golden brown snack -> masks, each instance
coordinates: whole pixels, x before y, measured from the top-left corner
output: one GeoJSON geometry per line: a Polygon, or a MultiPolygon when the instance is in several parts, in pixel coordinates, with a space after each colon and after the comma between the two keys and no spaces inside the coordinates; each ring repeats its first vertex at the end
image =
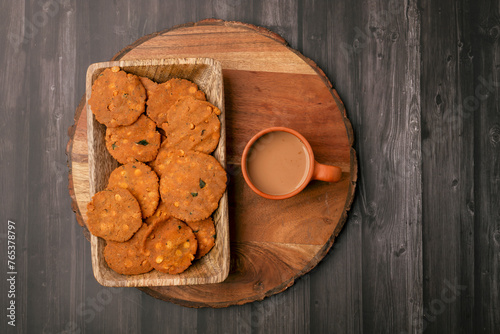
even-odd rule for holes
{"type": "Polygon", "coordinates": [[[191,264],[195,256],[197,249],[197,240],[192,230],[184,222],[172,217],[157,222],[149,228],[146,238],[144,239],[143,252],[148,258],[152,266],[159,271],[171,274],[177,274],[186,270],[191,264]]]}
{"type": "Polygon", "coordinates": [[[155,90],[158,84],[155,82],[146,77],[139,77],[140,80],[144,87],[146,91],[147,97],[149,98],[153,90],[155,90]]]}
{"type": "Polygon", "coordinates": [[[106,133],[106,147],[110,154],[119,162],[123,164],[136,161],[147,162],[154,160],[160,147],[161,134],[156,129],[155,123],[145,115],[141,115],[137,121],[131,125],[112,128],[107,128],[106,133]]]}
{"type": "Polygon", "coordinates": [[[186,223],[193,231],[197,240],[198,244],[198,248],[196,253],[195,258],[198,259],[202,257],[208,253],[213,247],[215,243],[216,232],[213,219],[210,217],[204,220],[186,223]]]}
{"type": "Polygon", "coordinates": [[[217,160],[212,156],[201,152],[177,150],[172,154],[172,162],[165,167],[160,180],[160,190],[161,198],[167,206],[167,210],[175,217],[187,222],[195,221],[204,219],[210,216],[214,210],[218,207],[218,203],[226,188],[227,177],[225,171],[217,160]]]}
{"type": "Polygon", "coordinates": [[[170,217],[171,216],[168,211],[166,204],[162,201],[160,199],[160,201],[156,210],[154,214],[149,217],[144,222],[150,226],[160,220],[163,220],[170,217]]]}
{"type": "Polygon", "coordinates": [[[139,204],[132,194],[128,190],[119,188],[114,188],[104,190],[95,194],[87,206],[87,226],[90,232],[94,235],[102,238],[106,240],[122,242],[130,239],[134,234],[142,225],[141,212],[139,204]]]}
{"type": "Polygon", "coordinates": [[[159,184],[158,177],[154,171],[148,166],[139,162],[133,162],[117,167],[111,174],[108,180],[108,188],[115,188],[117,187],[127,189],[136,199],[139,203],[143,218],[146,218],[154,214],[159,202],[159,184]]]}
{"type": "Polygon", "coordinates": [[[205,94],[199,90],[197,84],[185,79],[174,78],[164,83],[158,85],[151,93],[147,102],[147,115],[159,126],[165,122],[167,117],[167,112],[175,103],[180,97],[187,96],[192,96],[197,99],[202,100],[206,100],[205,94]]]}
{"type": "Polygon", "coordinates": [[[128,275],[134,275],[146,273],[152,270],[153,268],[148,259],[142,252],[142,247],[148,228],[148,224],[143,224],[141,228],[136,232],[132,238],[124,242],[120,242],[108,241],[104,249],[103,253],[105,260],[110,268],[119,274],[128,275]]]}
{"type": "Polygon", "coordinates": [[[157,157],[152,161],[148,165],[156,172],[159,177],[161,177],[167,165],[171,163],[174,157],[175,157],[176,151],[171,149],[165,144],[167,142],[163,142],[161,146],[158,153],[157,157]]]}
{"type": "Polygon", "coordinates": [[[115,127],[133,124],[145,110],[146,92],[138,77],[132,74],[128,74],[118,68],[120,67],[106,68],[94,82],[92,88],[91,96],[88,102],[92,111],[96,117],[97,121],[109,127],[115,127]]]}
{"type": "Polygon", "coordinates": [[[167,122],[162,124],[162,128],[167,136],[166,146],[186,150],[193,150],[205,153],[209,153],[213,152],[219,143],[220,133],[220,122],[218,118],[220,111],[217,107],[206,101],[201,101],[189,96],[185,97],[181,97],[167,112],[167,122]]]}

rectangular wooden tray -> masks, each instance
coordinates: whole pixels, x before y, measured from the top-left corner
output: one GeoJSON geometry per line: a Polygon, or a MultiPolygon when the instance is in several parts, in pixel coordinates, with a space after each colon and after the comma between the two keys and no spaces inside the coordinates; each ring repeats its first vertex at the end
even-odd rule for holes
{"type": "MultiPolygon", "coordinates": [[[[215,244],[212,250],[202,258],[198,260],[183,273],[174,275],[153,271],[149,273],[138,275],[120,275],[109,268],[103,256],[104,240],[92,235],[91,240],[92,265],[95,278],[101,285],[113,287],[134,287],[183,285],[217,283],[224,281],[228,275],[230,257],[229,242],[228,200],[226,191],[219,202],[219,206],[213,215],[217,235],[215,244]]],[[[224,95],[222,71],[220,62],[210,58],[176,58],[172,59],[138,60],[105,62],[92,64],[87,70],[86,85],[86,101],[90,99],[92,83],[104,69],[115,66],[121,67],[124,71],[140,76],[144,76],[156,82],[161,83],[173,78],[189,79],[198,85],[201,90],[205,92],[208,101],[220,109],[221,134],[219,144],[213,155],[225,169],[226,165],[226,145],[224,95]]],[[[106,188],[109,176],[114,169],[119,165],[107,151],[105,144],[105,126],[97,122],[87,102],[87,127],[90,198],[96,193],[106,188]]]]}

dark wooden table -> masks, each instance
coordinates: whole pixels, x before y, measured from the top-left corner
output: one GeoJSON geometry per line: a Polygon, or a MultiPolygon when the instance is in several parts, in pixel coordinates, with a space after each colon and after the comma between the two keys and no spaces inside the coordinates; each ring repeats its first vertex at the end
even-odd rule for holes
{"type": "Polygon", "coordinates": [[[0,124],[0,232],[2,263],[0,333],[189,333],[407,333],[499,333],[500,324],[500,2],[483,0],[333,1],[231,1],[161,0],[137,1],[16,0],[0,2],[1,119],[0,124]],[[142,36],[180,24],[212,17],[261,25],[284,37],[291,46],[316,62],[332,82],[343,101],[355,132],[355,146],[359,162],[358,190],[347,223],[324,261],[289,289],[264,301],[221,309],[192,309],[161,301],[132,288],[114,289],[101,287],[93,277],[90,260],[90,247],[71,209],[65,150],[76,106],[85,92],[85,72],[90,63],[109,60],[114,54],[142,36]],[[8,220],[15,222],[15,286],[9,283],[8,253],[8,220]],[[15,300],[15,328],[7,325],[10,301],[15,300]],[[8,295],[14,288],[15,299],[8,295]]]}

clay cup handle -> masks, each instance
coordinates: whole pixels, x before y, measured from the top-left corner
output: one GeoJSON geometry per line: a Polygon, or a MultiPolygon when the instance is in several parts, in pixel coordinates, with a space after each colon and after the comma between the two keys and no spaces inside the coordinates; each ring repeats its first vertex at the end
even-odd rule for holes
{"type": "Polygon", "coordinates": [[[333,166],[321,164],[316,161],[315,160],[314,167],[314,171],[311,179],[318,180],[329,182],[338,182],[341,178],[342,173],[341,168],[337,167],[338,166],[333,166]]]}

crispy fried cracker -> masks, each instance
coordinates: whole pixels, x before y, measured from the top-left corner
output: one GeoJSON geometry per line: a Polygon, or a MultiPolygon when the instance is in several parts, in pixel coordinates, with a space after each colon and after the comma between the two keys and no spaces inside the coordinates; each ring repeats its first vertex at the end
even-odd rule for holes
{"type": "Polygon", "coordinates": [[[118,187],[129,190],[139,203],[143,218],[146,218],[154,214],[159,202],[159,194],[158,190],[159,184],[157,174],[148,166],[139,162],[133,162],[117,167],[111,174],[108,181],[108,188],[118,187]]]}
{"type": "Polygon", "coordinates": [[[227,177],[225,171],[217,160],[212,156],[201,152],[176,150],[172,157],[172,162],[165,167],[160,180],[160,190],[161,198],[165,203],[169,212],[175,217],[187,222],[195,221],[204,219],[210,216],[214,210],[218,207],[218,203],[226,188],[227,177]]]}
{"type": "Polygon", "coordinates": [[[216,233],[213,219],[210,217],[201,221],[189,222],[186,223],[193,231],[196,237],[198,244],[198,248],[196,253],[195,258],[198,259],[202,257],[208,253],[213,247],[215,243],[216,233]]]}
{"type": "Polygon", "coordinates": [[[155,123],[146,116],[142,114],[137,121],[131,125],[112,128],[107,128],[106,133],[106,147],[110,154],[119,162],[123,164],[136,161],[148,162],[155,159],[160,147],[161,134],[156,129],[155,123]]]}
{"type": "Polygon", "coordinates": [[[191,228],[181,221],[172,217],[167,219],[161,220],[150,226],[146,238],[144,239],[143,252],[148,258],[152,266],[159,271],[171,274],[177,274],[186,270],[191,264],[195,256],[197,249],[197,241],[191,228]]]}
{"type": "Polygon", "coordinates": [[[87,206],[87,227],[92,234],[107,240],[122,242],[131,238],[134,234],[142,225],[141,212],[139,204],[132,194],[128,190],[119,188],[113,188],[104,190],[95,194],[87,206]]]}
{"type": "Polygon", "coordinates": [[[201,91],[195,83],[185,79],[174,78],[164,83],[160,84],[153,90],[152,90],[147,102],[147,115],[159,126],[165,122],[167,117],[167,113],[171,106],[173,106],[180,97],[187,96],[192,96],[200,100],[206,100],[205,94],[201,91]]]}
{"type": "Polygon", "coordinates": [[[142,247],[148,228],[148,224],[143,224],[141,228],[136,232],[132,238],[124,242],[120,242],[108,241],[104,249],[103,253],[105,260],[110,268],[119,274],[128,275],[134,275],[146,273],[153,269],[147,257],[142,252],[142,247]]]}
{"type": "Polygon", "coordinates": [[[94,82],[92,88],[91,96],[88,103],[98,122],[109,127],[115,127],[133,124],[145,110],[146,92],[138,77],[132,74],[128,74],[116,67],[110,69],[105,69],[94,82]]]}
{"type": "Polygon", "coordinates": [[[175,148],[186,150],[193,150],[205,153],[210,153],[214,151],[219,142],[221,125],[218,117],[220,110],[209,102],[198,100],[190,96],[179,98],[179,100],[167,111],[167,122],[162,124],[162,128],[167,136],[166,147],[175,148]]]}

